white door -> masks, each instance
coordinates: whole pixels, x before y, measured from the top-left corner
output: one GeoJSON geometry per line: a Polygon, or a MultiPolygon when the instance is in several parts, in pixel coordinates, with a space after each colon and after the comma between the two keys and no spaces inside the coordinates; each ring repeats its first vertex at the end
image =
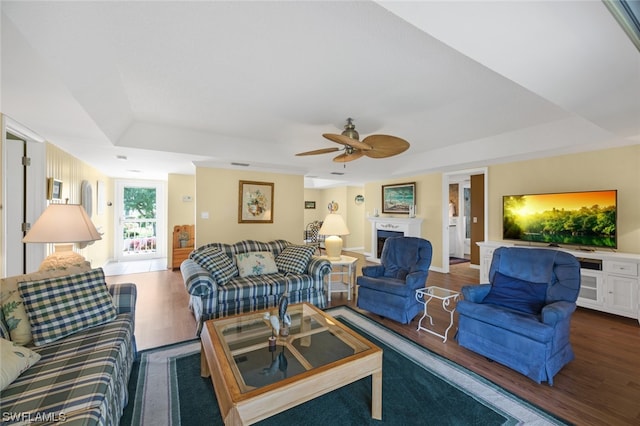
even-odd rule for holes
{"type": "Polygon", "coordinates": [[[3,186],[2,214],[4,226],[3,265],[2,269],[4,276],[12,276],[37,271],[45,255],[45,244],[23,244],[22,240],[29,225],[34,223],[46,207],[45,196],[45,147],[43,143],[33,141],[6,130],[6,124],[3,128],[3,166],[4,174],[2,182],[3,186]]]}
{"type": "Polygon", "coordinates": [[[462,256],[469,256],[471,251],[470,247],[471,235],[471,194],[470,183],[468,181],[461,185],[460,197],[461,196],[460,204],[462,207],[461,211],[462,219],[462,226],[460,228],[461,235],[459,237],[463,243],[462,256]]]}
{"type": "Polygon", "coordinates": [[[116,186],[116,235],[115,242],[116,246],[114,252],[118,261],[135,260],[166,257],[165,206],[165,186],[164,182],[139,181],[117,181],[116,186]]]}

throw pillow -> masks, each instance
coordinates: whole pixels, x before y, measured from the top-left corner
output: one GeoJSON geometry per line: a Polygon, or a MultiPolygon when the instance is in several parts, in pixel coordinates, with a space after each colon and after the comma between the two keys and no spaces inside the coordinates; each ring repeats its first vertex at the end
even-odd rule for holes
{"type": "Polygon", "coordinates": [[[193,254],[192,259],[201,266],[209,271],[218,285],[224,285],[232,278],[238,275],[238,269],[229,256],[224,252],[215,248],[208,248],[193,254]]]}
{"type": "Polygon", "coordinates": [[[40,360],[41,355],[33,351],[28,348],[17,345],[13,342],[4,339],[0,339],[0,359],[3,361],[0,365],[0,392],[6,388],[26,370],[40,360]]]}
{"type": "Polygon", "coordinates": [[[84,273],[37,281],[19,283],[19,289],[30,321],[34,344],[38,346],[52,342],[81,330],[111,321],[116,318],[116,311],[105,281],[103,270],[99,268],[84,273]]]}
{"type": "Polygon", "coordinates": [[[314,246],[296,245],[288,245],[275,259],[275,261],[279,272],[284,273],[288,272],[296,274],[302,274],[306,271],[308,263],[316,249],[314,246]]]}
{"type": "Polygon", "coordinates": [[[546,300],[547,283],[534,283],[507,276],[500,273],[496,272],[490,291],[482,302],[501,306],[525,313],[534,314],[539,314],[546,300]]]}
{"type": "Polygon", "coordinates": [[[9,328],[6,323],[4,317],[3,311],[4,310],[0,309],[0,338],[4,338],[5,339],[10,340],[10,333],[9,328]]]}
{"type": "Polygon", "coordinates": [[[236,262],[240,277],[277,273],[278,271],[272,252],[250,252],[244,253],[236,254],[236,262]]]}
{"type": "Polygon", "coordinates": [[[90,270],[90,264],[86,262],[79,267],[70,267],[16,276],[7,277],[0,280],[0,307],[2,310],[5,322],[13,342],[19,345],[26,345],[32,341],[31,327],[28,316],[18,290],[18,283],[28,281],[34,281],[78,273],[90,270]]]}

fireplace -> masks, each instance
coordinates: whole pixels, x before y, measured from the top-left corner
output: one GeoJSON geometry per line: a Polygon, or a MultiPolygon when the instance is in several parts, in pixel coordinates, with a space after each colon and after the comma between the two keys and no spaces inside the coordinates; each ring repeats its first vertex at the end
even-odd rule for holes
{"type": "Polygon", "coordinates": [[[382,250],[385,242],[387,238],[395,237],[400,236],[404,236],[404,233],[402,232],[393,231],[377,230],[377,258],[381,258],[382,250]]]}
{"type": "Polygon", "coordinates": [[[422,218],[403,218],[381,217],[369,217],[368,219],[371,223],[371,244],[370,248],[371,252],[367,260],[375,262],[379,262],[383,245],[385,239],[394,236],[406,236],[421,237],[421,228],[422,218]]]}

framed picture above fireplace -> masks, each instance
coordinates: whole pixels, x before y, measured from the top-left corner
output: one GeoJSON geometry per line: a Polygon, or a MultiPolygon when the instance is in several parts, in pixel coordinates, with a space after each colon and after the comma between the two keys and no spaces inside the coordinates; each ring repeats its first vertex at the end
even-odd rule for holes
{"type": "Polygon", "coordinates": [[[393,214],[409,214],[411,208],[415,206],[416,202],[416,182],[408,182],[410,183],[405,183],[389,185],[382,185],[382,213],[393,214]]]}

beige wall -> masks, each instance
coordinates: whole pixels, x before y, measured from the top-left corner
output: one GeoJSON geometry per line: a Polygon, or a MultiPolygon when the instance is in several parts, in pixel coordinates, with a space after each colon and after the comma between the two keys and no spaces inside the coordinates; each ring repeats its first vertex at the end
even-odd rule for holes
{"type": "Polygon", "coordinates": [[[93,209],[92,221],[98,230],[103,233],[102,240],[97,241],[83,249],[75,249],[96,267],[102,266],[113,258],[113,243],[114,235],[113,216],[114,212],[112,206],[105,206],[102,214],[98,214],[97,201],[97,181],[105,182],[106,200],[113,201],[113,180],[90,166],[52,144],[46,143],[46,175],[62,181],[62,200],[68,199],[71,204],[81,204],[81,185],[83,180],[87,180],[92,185],[92,199],[93,209]]]}
{"type": "Polygon", "coordinates": [[[357,186],[351,186],[322,189],[304,189],[305,201],[316,201],[316,209],[305,209],[304,214],[304,221],[305,225],[310,222],[316,220],[323,221],[328,212],[328,204],[333,201],[339,204],[337,213],[342,216],[351,234],[342,237],[344,249],[363,249],[363,228],[364,204],[357,206],[354,201],[356,195],[364,193],[364,188],[357,186]]]}
{"type": "Polygon", "coordinates": [[[167,222],[167,240],[168,244],[167,257],[168,265],[172,265],[172,256],[173,228],[177,225],[190,225],[195,224],[195,207],[196,203],[195,190],[195,175],[169,174],[167,186],[167,209],[168,213],[167,222]],[[191,201],[185,200],[185,197],[191,197],[191,201]]]}
{"type": "MultiPolygon", "coordinates": [[[[442,174],[428,174],[424,175],[367,183],[365,187],[365,200],[364,207],[365,215],[362,219],[366,221],[363,232],[365,252],[372,253],[371,240],[371,231],[370,222],[366,219],[366,215],[372,215],[375,207],[382,212],[382,185],[412,182],[416,182],[416,216],[424,219],[421,228],[421,236],[432,243],[433,249],[432,267],[442,267],[442,226],[442,174]]],[[[381,217],[392,217],[395,215],[384,215],[380,213],[381,217]]],[[[407,217],[407,215],[397,215],[397,217],[407,217]]]]}
{"type": "MultiPolygon", "coordinates": [[[[333,202],[338,203],[338,210],[334,213],[341,215],[350,231],[351,231],[348,224],[349,207],[347,203],[347,187],[336,187],[334,188],[329,188],[322,190],[322,198],[320,206],[320,210],[322,213],[322,221],[329,212],[328,205],[333,202]]],[[[341,236],[343,243],[343,248],[348,248],[352,247],[351,239],[351,235],[341,236]]]]}
{"type": "Polygon", "coordinates": [[[327,212],[326,207],[322,203],[322,189],[304,189],[304,201],[314,201],[316,205],[315,209],[304,209],[304,218],[303,222],[305,226],[309,223],[315,221],[322,221],[327,212]]]}
{"type": "Polygon", "coordinates": [[[349,186],[347,189],[347,227],[349,228],[350,234],[344,246],[345,248],[358,249],[364,249],[364,232],[366,219],[365,210],[365,203],[358,205],[354,202],[357,195],[364,195],[364,187],[358,186],[349,186]]]}
{"type": "Polygon", "coordinates": [[[640,144],[626,147],[533,160],[517,162],[489,167],[488,203],[489,240],[502,240],[502,196],[513,194],[616,189],[618,200],[618,251],[623,252],[640,254],[640,144]]]}
{"type": "Polygon", "coordinates": [[[245,239],[264,241],[283,239],[296,243],[302,243],[304,226],[304,183],[303,176],[239,170],[218,169],[198,167],[196,173],[196,247],[211,242],[233,243],[245,239]],[[274,183],[274,223],[256,224],[238,223],[239,180],[247,180],[274,183]],[[202,219],[202,212],[208,212],[209,219],[202,219]]]}

